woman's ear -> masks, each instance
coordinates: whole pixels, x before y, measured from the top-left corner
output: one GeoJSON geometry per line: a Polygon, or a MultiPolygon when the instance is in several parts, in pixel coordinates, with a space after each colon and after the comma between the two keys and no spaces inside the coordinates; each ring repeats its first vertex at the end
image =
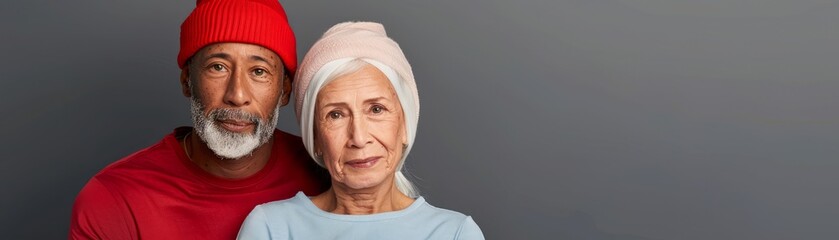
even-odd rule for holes
{"type": "Polygon", "coordinates": [[[321,151],[320,143],[317,141],[319,140],[317,136],[317,128],[315,127],[314,126],[312,134],[313,150],[315,157],[322,158],[323,154],[322,149],[321,151]]]}
{"type": "Polygon", "coordinates": [[[402,139],[402,143],[404,147],[407,147],[408,143],[407,138],[406,126],[403,126],[400,131],[401,131],[402,139]]]}
{"type": "Polygon", "coordinates": [[[323,155],[318,143],[316,142],[318,141],[313,141],[314,146],[313,147],[313,151],[315,156],[318,157],[322,157],[322,155],[323,155]]]}

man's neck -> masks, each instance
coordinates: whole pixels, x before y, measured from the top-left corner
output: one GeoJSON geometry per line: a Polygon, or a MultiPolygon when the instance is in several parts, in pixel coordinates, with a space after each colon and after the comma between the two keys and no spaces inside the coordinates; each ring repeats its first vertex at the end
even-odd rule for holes
{"type": "Polygon", "coordinates": [[[273,138],[264,144],[258,147],[250,154],[237,159],[223,159],[219,157],[197,136],[194,131],[187,135],[184,140],[185,150],[191,161],[205,171],[215,176],[228,179],[243,179],[251,176],[262,170],[269,160],[273,144],[273,138]]]}

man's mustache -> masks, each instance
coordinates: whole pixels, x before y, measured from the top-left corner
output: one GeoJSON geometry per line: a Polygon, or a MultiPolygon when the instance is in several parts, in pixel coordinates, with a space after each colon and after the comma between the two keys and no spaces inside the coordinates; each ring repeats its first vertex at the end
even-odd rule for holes
{"type": "Polygon", "coordinates": [[[224,120],[245,121],[250,122],[256,124],[262,124],[263,121],[258,115],[251,113],[238,109],[228,109],[224,108],[222,109],[214,109],[208,114],[208,118],[216,120],[224,120]]]}

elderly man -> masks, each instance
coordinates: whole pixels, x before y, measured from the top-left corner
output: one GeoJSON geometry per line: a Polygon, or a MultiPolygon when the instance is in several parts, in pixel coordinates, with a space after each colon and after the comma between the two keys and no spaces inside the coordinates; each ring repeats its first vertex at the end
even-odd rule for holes
{"type": "Polygon", "coordinates": [[[275,0],[199,0],[196,7],[181,26],[181,41],[178,63],[182,71],[180,78],[183,94],[190,99],[194,126],[177,128],[156,144],[109,165],[93,177],[80,192],[73,207],[70,239],[234,239],[245,216],[258,204],[291,197],[300,190],[314,196],[328,188],[329,176],[317,167],[309,157],[300,138],[275,129],[279,107],[287,104],[290,94],[291,79],[296,69],[296,46],[294,36],[281,5],[275,0]]]}

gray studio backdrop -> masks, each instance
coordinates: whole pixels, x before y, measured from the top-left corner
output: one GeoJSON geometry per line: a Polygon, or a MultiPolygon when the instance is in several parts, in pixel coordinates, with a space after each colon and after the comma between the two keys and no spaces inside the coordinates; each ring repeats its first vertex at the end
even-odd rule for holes
{"type": "MultiPolygon", "coordinates": [[[[839,239],[839,8],[839,2],[823,0],[594,0],[558,1],[295,1],[283,1],[296,33],[301,56],[330,25],[347,20],[383,21],[389,34],[401,44],[416,73],[422,106],[417,143],[407,165],[427,199],[434,204],[472,215],[489,239],[686,239],[839,239]]],[[[179,94],[177,61],[179,25],[194,5],[194,1],[35,0],[5,2],[0,7],[0,133],[2,160],[0,167],[0,229],[4,239],[63,239],[68,231],[70,208],[77,192],[92,175],[111,162],[155,142],[179,125],[190,125],[187,100],[179,94]]],[[[280,128],[298,134],[291,108],[283,109],[280,128]]]]}

